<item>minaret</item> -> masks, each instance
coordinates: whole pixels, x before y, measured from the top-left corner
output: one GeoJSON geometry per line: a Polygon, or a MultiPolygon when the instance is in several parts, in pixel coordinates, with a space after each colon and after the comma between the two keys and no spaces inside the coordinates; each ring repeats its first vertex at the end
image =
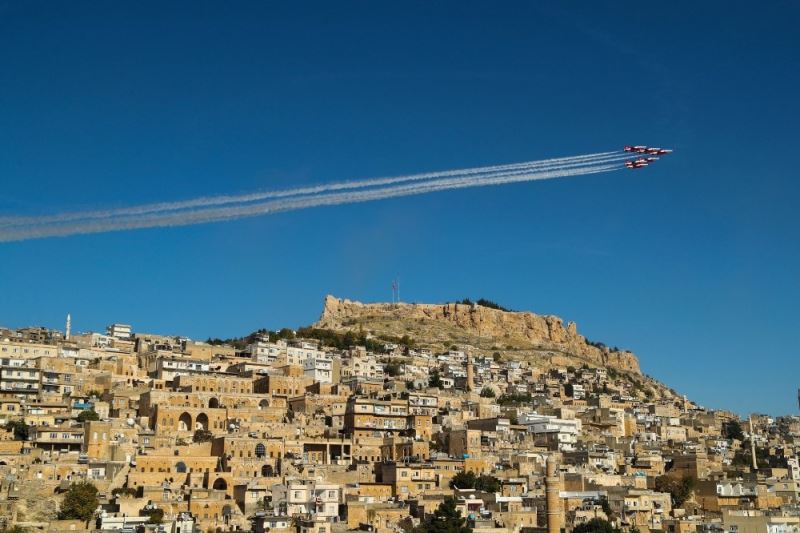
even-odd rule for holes
{"type": "Polygon", "coordinates": [[[71,334],[71,314],[68,313],[67,317],[66,318],[66,325],[65,340],[70,340],[71,334]]]}
{"type": "Polygon", "coordinates": [[[752,467],[755,472],[758,469],[754,437],[752,420],[752,416],[749,416],[749,423],[750,441],[751,447],[752,467]]]}
{"type": "Polygon", "coordinates": [[[474,371],[472,357],[469,353],[467,356],[467,366],[466,370],[467,374],[466,388],[468,392],[472,392],[475,388],[474,379],[474,371]]]}
{"type": "Polygon", "coordinates": [[[547,529],[548,533],[560,533],[562,525],[560,498],[561,480],[557,468],[557,462],[555,456],[551,455],[546,458],[546,475],[545,479],[546,501],[547,529]]]}

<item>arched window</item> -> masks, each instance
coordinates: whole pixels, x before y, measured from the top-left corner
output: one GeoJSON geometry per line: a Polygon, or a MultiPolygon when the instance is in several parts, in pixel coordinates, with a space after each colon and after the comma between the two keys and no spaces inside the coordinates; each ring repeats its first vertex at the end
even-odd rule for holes
{"type": "Polygon", "coordinates": [[[257,458],[262,458],[266,456],[266,449],[263,443],[258,443],[255,448],[255,454],[257,458]]]}
{"type": "Polygon", "coordinates": [[[187,469],[187,467],[185,463],[181,461],[179,461],[176,465],[176,471],[179,473],[186,473],[187,469]]]}

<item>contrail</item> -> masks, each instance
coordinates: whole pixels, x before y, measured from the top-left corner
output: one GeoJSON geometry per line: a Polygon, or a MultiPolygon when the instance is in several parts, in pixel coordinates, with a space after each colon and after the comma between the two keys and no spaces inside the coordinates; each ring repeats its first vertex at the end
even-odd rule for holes
{"type": "Polygon", "coordinates": [[[632,156],[621,154],[617,151],[510,164],[417,174],[394,177],[332,183],[293,189],[234,195],[223,195],[211,197],[203,197],[182,201],[156,203],[117,209],[64,213],[54,215],[36,216],[0,217],[0,228],[5,227],[33,224],[59,223],[80,220],[109,218],[121,216],[138,215],[192,208],[251,202],[272,198],[279,198],[320,193],[330,191],[366,188],[397,183],[463,175],[473,175],[519,169],[533,169],[546,168],[580,162],[599,162],[625,159],[632,156]]]}
{"type": "Polygon", "coordinates": [[[61,218],[54,222],[51,217],[30,217],[32,224],[17,223],[0,229],[0,242],[154,227],[176,226],[212,222],[321,206],[363,202],[468,187],[477,187],[607,172],[625,168],[620,162],[624,158],[613,152],[572,158],[560,158],[561,164],[553,160],[425,174],[425,179],[419,175],[322,185],[322,193],[315,187],[221,198],[239,198],[234,205],[226,205],[229,201],[219,202],[220,197],[212,197],[168,204],[155,204],[110,211],[111,215],[95,216],[97,212],[64,214],[73,218],[61,218]],[[252,203],[254,198],[272,198],[268,201],[245,204],[241,197],[252,203]],[[168,209],[151,210],[154,205],[172,205],[168,209]],[[179,210],[188,203],[201,209],[179,210]]]}
{"type": "Polygon", "coordinates": [[[500,174],[475,180],[462,178],[436,181],[424,184],[398,186],[362,191],[316,195],[300,198],[278,200],[238,207],[227,207],[166,214],[144,218],[129,218],[54,226],[46,226],[0,232],[0,241],[26,240],[25,239],[158,227],[177,226],[228,220],[246,217],[321,206],[363,202],[402,196],[421,194],[442,190],[535,180],[612,171],[621,167],[608,165],[567,170],[532,173],[512,173],[500,174]]]}

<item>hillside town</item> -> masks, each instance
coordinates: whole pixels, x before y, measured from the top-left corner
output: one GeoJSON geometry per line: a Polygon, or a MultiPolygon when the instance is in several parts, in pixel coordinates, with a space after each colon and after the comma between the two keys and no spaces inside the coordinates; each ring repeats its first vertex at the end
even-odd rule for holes
{"type": "Polygon", "coordinates": [[[0,530],[18,532],[104,531],[178,533],[239,531],[317,533],[340,531],[406,532],[447,531],[486,533],[537,532],[800,533],[800,418],[756,414],[743,418],[731,412],[706,409],[638,372],[592,362],[561,365],[501,349],[485,351],[461,343],[435,348],[422,338],[316,328],[256,332],[240,339],[198,339],[138,332],[132,325],[113,323],[104,332],[72,333],[69,318],[64,332],[45,328],[0,329],[0,436],[0,530]]]}

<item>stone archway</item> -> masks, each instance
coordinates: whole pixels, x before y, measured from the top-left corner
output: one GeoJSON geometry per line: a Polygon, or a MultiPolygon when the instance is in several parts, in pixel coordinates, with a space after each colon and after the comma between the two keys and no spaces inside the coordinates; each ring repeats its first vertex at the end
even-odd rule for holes
{"type": "Polygon", "coordinates": [[[180,416],[178,420],[178,431],[191,431],[193,426],[192,421],[192,416],[187,412],[183,412],[180,416]]]}
{"type": "Polygon", "coordinates": [[[200,413],[197,417],[195,423],[195,430],[209,430],[209,420],[208,416],[204,413],[200,413]]]}

